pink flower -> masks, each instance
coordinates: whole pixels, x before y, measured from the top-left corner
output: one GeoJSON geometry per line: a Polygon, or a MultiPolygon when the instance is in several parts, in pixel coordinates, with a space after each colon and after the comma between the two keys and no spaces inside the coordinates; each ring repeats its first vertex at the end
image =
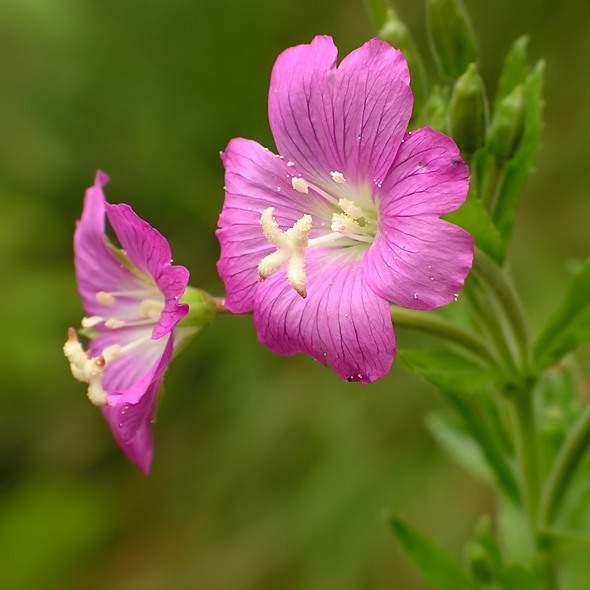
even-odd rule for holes
{"type": "Polygon", "coordinates": [[[401,53],[376,38],[351,53],[336,67],[337,50],[330,37],[318,36],[310,44],[293,47],[281,53],[273,68],[269,97],[270,124],[280,155],[275,155],[252,140],[232,139],[224,153],[226,194],[217,234],[222,248],[218,268],[227,290],[226,308],[235,313],[253,311],[258,339],[276,353],[287,355],[304,352],[325,364],[331,364],[340,376],[350,381],[370,382],[389,372],[395,353],[395,342],[389,307],[390,303],[420,310],[430,310],[453,302],[472,266],[473,240],[464,230],[438,218],[462,206],[468,191],[468,171],[453,140],[429,128],[407,132],[413,102],[407,64],[401,53]]]}
{"type": "Polygon", "coordinates": [[[110,204],[105,201],[103,187],[109,180],[104,173],[98,172],[93,186],[87,189],[82,217],[77,226],[74,239],[75,264],[78,287],[87,316],[82,321],[82,326],[93,333],[87,353],[82,347],[74,330],[70,329],[64,349],[75,378],[88,384],[88,396],[93,403],[100,406],[118,444],[131,460],[145,473],[149,473],[153,454],[151,424],[159,388],[175,347],[185,334],[175,326],[189,311],[188,305],[178,303],[188,284],[189,272],[185,267],[171,265],[171,250],[167,240],[125,204],[110,204]],[[112,246],[105,235],[105,213],[123,250],[119,250],[112,246]]]}

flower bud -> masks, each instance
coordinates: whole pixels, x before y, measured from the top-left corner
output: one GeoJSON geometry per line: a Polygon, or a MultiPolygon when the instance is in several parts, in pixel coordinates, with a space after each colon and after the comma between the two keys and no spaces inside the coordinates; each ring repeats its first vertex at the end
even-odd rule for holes
{"type": "Polygon", "coordinates": [[[500,102],[493,117],[488,133],[488,139],[487,144],[490,151],[493,154],[501,161],[506,161],[512,158],[516,152],[520,143],[524,129],[524,116],[525,112],[524,97],[524,90],[522,84],[516,87],[513,91],[500,102]]]}
{"type": "Polygon", "coordinates": [[[475,34],[470,20],[462,0],[427,0],[427,10],[428,28],[431,45],[440,73],[446,79],[455,80],[464,73],[469,64],[477,61],[477,44],[475,34]]]}
{"type": "Polygon", "coordinates": [[[413,37],[410,31],[404,22],[400,20],[396,13],[392,8],[387,8],[386,17],[383,25],[378,34],[379,37],[401,51],[407,59],[411,76],[411,83],[414,96],[414,105],[416,113],[423,103],[427,92],[427,80],[426,73],[422,57],[419,52],[413,37]]]}
{"type": "Polygon", "coordinates": [[[443,87],[435,86],[421,109],[418,121],[419,126],[428,126],[448,135],[448,118],[449,96],[449,87],[443,87]]]}
{"type": "Polygon", "coordinates": [[[488,115],[487,99],[484,84],[475,64],[471,64],[466,71],[457,81],[454,86],[449,106],[449,132],[464,153],[471,154],[484,144],[485,140],[488,115]]]}

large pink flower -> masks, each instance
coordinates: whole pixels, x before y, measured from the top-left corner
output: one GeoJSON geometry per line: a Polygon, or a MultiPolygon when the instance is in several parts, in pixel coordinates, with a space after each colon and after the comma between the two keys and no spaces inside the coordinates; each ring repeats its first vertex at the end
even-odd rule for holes
{"type": "Polygon", "coordinates": [[[94,185],[87,190],[81,219],[76,228],[74,240],[75,265],[78,287],[86,314],[81,325],[94,333],[87,352],[83,350],[75,331],[71,329],[64,349],[75,377],[88,385],[88,395],[91,401],[100,407],[120,447],[143,472],[149,473],[153,452],[151,425],[159,387],[175,347],[186,334],[175,326],[189,311],[188,305],[178,303],[188,284],[189,272],[184,266],[172,266],[170,244],[158,231],[136,215],[127,204],[107,204],[102,189],[109,179],[105,174],[98,171],[94,185]],[[105,214],[107,218],[123,250],[117,250],[109,243],[105,234],[105,214]]]}
{"type": "Polygon", "coordinates": [[[232,139],[222,156],[225,167],[225,200],[217,234],[222,248],[218,268],[227,289],[226,307],[234,313],[253,312],[259,340],[272,350],[284,356],[302,352],[333,366],[339,375],[349,381],[370,382],[388,373],[396,351],[389,303],[426,311],[451,303],[462,286],[473,261],[473,239],[463,229],[438,218],[462,206],[468,191],[468,170],[451,138],[429,128],[407,132],[413,102],[407,64],[403,54],[376,38],[351,53],[336,67],[337,50],[330,37],[318,36],[309,44],[293,47],[281,53],[273,68],[269,96],[269,120],[280,155],[275,155],[252,140],[232,139]]]}

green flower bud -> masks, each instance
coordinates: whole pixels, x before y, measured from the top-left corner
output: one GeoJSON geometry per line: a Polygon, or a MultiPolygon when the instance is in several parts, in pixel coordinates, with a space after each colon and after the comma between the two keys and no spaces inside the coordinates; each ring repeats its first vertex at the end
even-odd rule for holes
{"type": "Polygon", "coordinates": [[[488,140],[487,144],[490,152],[496,156],[500,161],[505,161],[511,159],[518,149],[524,129],[525,109],[524,90],[522,84],[516,87],[513,91],[500,102],[493,117],[488,133],[488,140]]]}
{"type": "Polygon", "coordinates": [[[488,116],[488,104],[484,84],[475,64],[471,64],[466,71],[457,81],[454,86],[449,106],[449,129],[450,133],[457,143],[462,151],[468,154],[473,154],[485,141],[488,116]]]}
{"type": "Polygon", "coordinates": [[[475,34],[470,20],[462,0],[427,0],[427,13],[429,37],[434,56],[441,74],[445,79],[454,80],[464,73],[469,64],[477,61],[478,54],[475,34]]]}
{"type": "Polygon", "coordinates": [[[407,59],[411,76],[411,84],[414,95],[414,106],[415,112],[418,112],[424,100],[427,93],[427,81],[426,72],[422,58],[418,50],[412,34],[404,22],[400,20],[396,13],[392,8],[388,8],[386,14],[385,22],[378,34],[379,37],[401,51],[407,59]]]}
{"type": "Polygon", "coordinates": [[[428,126],[446,134],[448,133],[448,118],[449,96],[449,88],[445,87],[435,86],[432,90],[430,95],[422,107],[418,121],[418,126],[428,126]]]}
{"type": "Polygon", "coordinates": [[[199,329],[205,326],[211,322],[215,316],[217,312],[224,308],[221,301],[202,290],[191,287],[187,287],[180,303],[189,304],[189,312],[179,324],[179,328],[188,328],[199,329]]]}

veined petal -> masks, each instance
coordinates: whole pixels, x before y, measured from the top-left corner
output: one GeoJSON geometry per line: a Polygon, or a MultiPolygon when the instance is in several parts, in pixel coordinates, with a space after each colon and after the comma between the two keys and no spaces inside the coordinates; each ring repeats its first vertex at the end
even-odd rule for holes
{"type": "Polygon", "coordinates": [[[261,228],[261,212],[270,207],[274,208],[274,217],[282,228],[290,227],[305,214],[312,214],[316,229],[323,223],[329,229],[330,211],[317,195],[311,190],[307,194],[294,190],[292,185],[293,167],[254,141],[239,138],[231,141],[222,156],[225,169],[225,199],[216,234],[220,242],[221,252],[217,267],[226,288],[226,307],[235,314],[252,310],[254,289],[258,283],[258,265],[263,258],[274,251],[275,247],[266,240],[261,228]]]}
{"type": "MultiPolygon", "coordinates": [[[[74,250],[76,275],[78,287],[87,315],[110,316],[113,311],[112,307],[101,304],[96,298],[97,293],[103,291],[125,291],[138,289],[142,286],[125,267],[116,258],[107,245],[105,234],[105,212],[106,202],[103,192],[103,188],[109,180],[107,175],[100,171],[96,175],[94,185],[87,189],[81,218],[77,224],[74,237],[74,250]]],[[[126,313],[121,313],[119,317],[125,317],[126,313]]]]}
{"type": "Polygon", "coordinates": [[[309,45],[301,45],[287,49],[278,57],[273,68],[269,98],[269,117],[273,135],[280,153],[297,163],[311,179],[320,183],[332,171],[342,172],[346,179],[357,183],[382,182],[394,159],[407,127],[412,112],[413,98],[410,88],[407,62],[401,53],[379,39],[372,39],[346,57],[339,66],[335,67],[337,51],[330,36],[317,36],[309,45]]]}
{"type": "Polygon", "coordinates": [[[165,237],[148,223],[137,215],[128,204],[106,204],[106,213],[119,242],[129,258],[139,269],[151,277],[162,293],[166,301],[165,310],[154,330],[153,337],[159,338],[166,334],[187,314],[189,309],[187,305],[179,304],[178,300],[184,291],[189,279],[189,271],[184,267],[171,265],[172,260],[170,245],[165,237]]]}
{"type": "Polygon", "coordinates": [[[103,414],[110,426],[114,437],[120,447],[130,459],[147,475],[150,471],[153,452],[152,431],[151,426],[155,408],[156,399],[163,375],[171,359],[173,348],[173,335],[165,339],[165,346],[160,345],[164,340],[156,342],[152,341],[152,346],[162,348],[157,364],[141,379],[126,390],[120,391],[120,403],[111,404],[111,397],[106,405],[102,407],[103,414]]]}
{"type": "Polygon", "coordinates": [[[167,343],[166,339],[152,340],[152,330],[148,325],[143,327],[124,328],[113,330],[105,330],[98,334],[90,343],[90,356],[100,356],[108,346],[117,345],[130,351],[121,354],[108,364],[105,368],[102,385],[108,395],[110,405],[120,405],[124,403],[136,403],[142,394],[141,386],[138,391],[134,386],[143,381],[146,376],[151,379],[153,374],[161,359],[167,343]]]}
{"type": "Polygon", "coordinates": [[[380,191],[380,217],[432,214],[439,215],[449,213],[462,205],[466,198],[469,188],[469,169],[462,159],[458,148],[451,138],[430,128],[422,128],[407,134],[398,152],[395,160],[380,191]]]}
{"type": "Polygon", "coordinates": [[[335,258],[326,258],[325,252],[317,251],[308,255],[306,260],[308,276],[308,296],[304,300],[287,283],[284,271],[277,272],[260,285],[255,294],[254,318],[259,340],[274,352],[284,355],[306,353],[325,365],[332,365],[342,379],[366,383],[374,381],[387,373],[391,367],[395,353],[395,341],[388,303],[377,295],[366,285],[363,266],[360,260],[346,255],[335,258]]]}
{"type": "Polygon", "coordinates": [[[381,218],[377,237],[364,257],[365,275],[369,286],[377,295],[400,306],[422,310],[429,310],[449,304],[457,297],[472,266],[474,251],[473,239],[467,231],[436,216],[392,216],[381,218]]]}

